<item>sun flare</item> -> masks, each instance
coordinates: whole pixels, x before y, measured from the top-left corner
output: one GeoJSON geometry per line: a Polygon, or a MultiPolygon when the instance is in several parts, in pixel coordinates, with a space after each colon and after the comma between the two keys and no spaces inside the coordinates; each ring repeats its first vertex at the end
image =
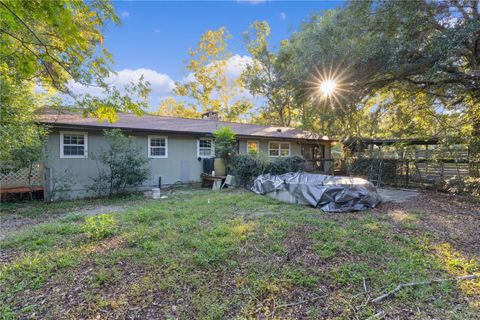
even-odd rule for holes
{"type": "Polygon", "coordinates": [[[312,99],[313,99],[319,103],[327,102],[332,105],[341,105],[345,99],[348,92],[348,84],[347,80],[348,68],[343,68],[338,65],[336,66],[332,63],[315,69],[313,73],[310,81],[307,81],[310,85],[312,99]]]}
{"type": "Polygon", "coordinates": [[[319,91],[325,96],[330,96],[334,93],[337,86],[337,84],[335,80],[329,79],[324,81],[320,84],[319,91]]]}

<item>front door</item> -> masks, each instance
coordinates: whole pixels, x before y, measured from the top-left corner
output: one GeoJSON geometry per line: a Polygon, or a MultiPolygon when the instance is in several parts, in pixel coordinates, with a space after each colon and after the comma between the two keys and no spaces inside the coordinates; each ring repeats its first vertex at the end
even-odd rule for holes
{"type": "Polygon", "coordinates": [[[324,160],[323,162],[325,151],[325,146],[316,144],[306,144],[302,146],[302,154],[306,161],[306,171],[324,171],[324,160]]]}

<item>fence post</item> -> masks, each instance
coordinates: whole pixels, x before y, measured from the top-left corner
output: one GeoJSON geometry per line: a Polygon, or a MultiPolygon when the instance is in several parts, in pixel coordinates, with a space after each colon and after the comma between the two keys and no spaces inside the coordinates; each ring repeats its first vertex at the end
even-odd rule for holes
{"type": "Polygon", "coordinates": [[[52,201],[51,196],[51,190],[52,176],[52,172],[51,168],[45,167],[44,168],[44,201],[49,202],[51,202],[52,201]]]}
{"type": "Polygon", "coordinates": [[[406,172],[405,177],[406,187],[410,186],[409,185],[409,159],[406,159],[406,172]]]}

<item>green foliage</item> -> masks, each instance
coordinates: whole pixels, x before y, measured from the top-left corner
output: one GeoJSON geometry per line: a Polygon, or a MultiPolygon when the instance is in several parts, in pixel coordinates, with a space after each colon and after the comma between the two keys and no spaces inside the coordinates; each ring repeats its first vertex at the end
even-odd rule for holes
{"type": "Polygon", "coordinates": [[[185,68],[194,78],[184,83],[176,83],[175,93],[179,96],[193,99],[197,104],[193,107],[191,106],[187,107],[180,102],[169,102],[167,106],[161,105],[159,112],[168,116],[169,109],[172,109],[175,114],[190,117],[194,115],[198,117],[197,107],[204,112],[210,110],[218,112],[221,120],[232,121],[240,119],[240,116],[244,115],[253,107],[249,101],[238,96],[240,92],[241,87],[237,80],[227,79],[227,64],[228,60],[231,56],[227,49],[227,40],[232,37],[224,26],[216,30],[209,30],[202,35],[197,48],[189,51],[191,58],[185,68]]]}
{"type": "Polygon", "coordinates": [[[480,27],[479,8],[475,1],[422,1],[418,2],[404,1],[352,1],[342,8],[324,12],[311,18],[289,40],[282,43],[277,59],[288,61],[281,73],[285,81],[296,89],[295,99],[298,104],[308,103],[314,111],[306,117],[297,118],[305,127],[326,134],[364,136],[413,137],[428,136],[454,137],[458,141],[469,142],[473,149],[477,149],[480,126],[480,77],[472,70],[478,70],[478,31],[480,27]],[[337,89],[333,98],[327,99],[318,94],[319,83],[326,78],[334,78],[337,82],[337,89]]]}
{"type": "Polygon", "coordinates": [[[195,107],[194,105],[190,105],[183,101],[179,101],[172,97],[168,97],[160,102],[160,104],[158,108],[153,114],[164,116],[168,116],[188,118],[200,118],[201,115],[195,107]]]}
{"type": "Polygon", "coordinates": [[[262,174],[270,173],[273,174],[283,174],[289,172],[296,172],[304,170],[305,160],[301,157],[297,156],[287,157],[279,157],[272,160],[262,155],[243,155],[235,155],[230,163],[230,167],[232,171],[232,174],[239,178],[240,182],[245,186],[254,178],[262,174]]]}
{"type": "Polygon", "coordinates": [[[33,161],[38,160],[45,131],[34,123],[34,112],[45,106],[59,106],[63,97],[68,97],[70,102],[81,108],[84,115],[92,115],[102,120],[115,121],[117,111],[130,111],[139,114],[147,107],[147,97],[150,91],[148,82],[141,80],[137,83],[131,83],[122,91],[110,85],[104,80],[113,74],[111,54],[105,48],[103,34],[105,27],[111,23],[118,24],[120,20],[114,11],[113,5],[107,0],[75,1],[6,0],[0,2],[0,100],[2,125],[0,129],[1,146],[0,147],[1,161],[30,159],[33,161]],[[102,89],[104,95],[100,98],[85,94],[74,94],[68,86],[73,82],[86,86],[94,85],[102,89]]]}
{"type": "Polygon", "coordinates": [[[87,188],[102,196],[106,192],[110,196],[124,192],[127,187],[135,187],[141,185],[148,179],[149,175],[148,158],[141,152],[141,148],[136,143],[135,137],[124,135],[119,128],[110,130],[104,130],[105,139],[109,145],[109,149],[100,151],[98,154],[95,154],[91,157],[97,160],[98,170],[98,176],[91,178],[93,183],[87,188]]]}
{"type": "Polygon", "coordinates": [[[279,157],[269,163],[269,165],[267,169],[267,173],[276,174],[282,174],[290,172],[298,172],[304,170],[305,161],[302,157],[298,156],[293,156],[289,157],[279,157]]]}
{"type": "Polygon", "coordinates": [[[225,159],[232,157],[235,151],[236,141],[236,136],[234,132],[231,127],[226,126],[222,126],[217,129],[213,134],[215,138],[215,150],[218,156],[225,159]]]}
{"type": "Polygon", "coordinates": [[[268,166],[268,161],[265,157],[261,156],[253,155],[240,154],[234,156],[230,164],[231,173],[245,186],[250,182],[252,178],[265,173],[268,166]]]}
{"type": "Polygon", "coordinates": [[[56,200],[57,196],[61,197],[63,193],[70,191],[72,186],[74,182],[75,176],[71,171],[70,166],[64,170],[59,172],[56,171],[54,167],[49,170],[53,170],[51,183],[50,196],[51,201],[56,200]]]}
{"type": "Polygon", "coordinates": [[[82,228],[83,232],[87,234],[89,238],[96,240],[102,239],[112,235],[116,232],[118,226],[118,222],[115,217],[110,214],[99,214],[101,215],[87,217],[85,220],[85,223],[82,228]]]}
{"type": "Polygon", "coordinates": [[[46,132],[44,128],[33,123],[34,119],[34,111],[38,103],[35,98],[30,94],[34,87],[26,85],[18,85],[14,79],[4,77],[0,70],[0,117],[1,121],[0,130],[0,138],[2,142],[0,145],[0,161],[12,163],[18,168],[26,167],[30,161],[37,161],[42,158],[43,142],[46,132]]]}
{"type": "Polygon", "coordinates": [[[33,250],[42,251],[47,251],[54,247],[58,247],[62,242],[66,240],[66,236],[76,234],[80,231],[78,226],[71,224],[67,221],[62,220],[63,221],[42,224],[27,230],[21,233],[13,235],[5,240],[2,244],[2,248],[13,248],[31,251],[33,250]]]}
{"type": "Polygon", "coordinates": [[[260,114],[256,115],[255,120],[262,123],[275,124],[283,126],[290,126],[295,110],[300,106],[294,102],[294,90],[285,80],[282,74],[285,70],[286,63],[285,59],[281,60],[273,53],[268,49],[268,38],[270,34],[270,27],[266,21],[255,21],[244,35],[247,49],[253,58],[252,63],[248,64],[242,74],[241,80],[244,86],[254,95],[266,98],[267,105],[261,109],[260,114]]]}

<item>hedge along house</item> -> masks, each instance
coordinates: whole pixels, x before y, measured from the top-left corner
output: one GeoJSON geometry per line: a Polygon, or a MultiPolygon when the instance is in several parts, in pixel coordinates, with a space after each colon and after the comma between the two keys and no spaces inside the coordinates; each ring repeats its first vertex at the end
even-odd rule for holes
{"type": "Polygon", "coordinates": [[[193,119],[148,115],[139,116],[120,112],[119,119],[115,123],[101,122],[96,118],[84,117],[80,113],[67,112],[61,113],[48,110],[37,116],[38,122],[50,128],[45,149],[48,181],[45,185],[46,194],[52,186],[52,180],[61,173],[68,172],[72,182],[69,190],[55,196],[63,198],[81,198],[95,195],[88,191],[88,186],[92,184],[92,178],[98,175],[98,164],[91,155],[109,148],[102,130],[120,128],[124,133],[135,137],[135,141],[149,159],[150,177],[139,190],[157,187],[160,176],[163,185],[169,185],[180,181],[185,183],[200,182],[203,171],[202,159],[213,157],[215,153],[215,144],[213,132],[220,127],[225,126],[231,127],[237,137],[237,153],[244,154],[251,152],[262,153],[272,158],[298,155],[306,158],[309,169],[327,173],[332,165],[331,156],[331,144],[334,140],[305,131],[287,127],[279,127],[217,121],[214,113],[206,113],[203,119],[193,119]]]}

